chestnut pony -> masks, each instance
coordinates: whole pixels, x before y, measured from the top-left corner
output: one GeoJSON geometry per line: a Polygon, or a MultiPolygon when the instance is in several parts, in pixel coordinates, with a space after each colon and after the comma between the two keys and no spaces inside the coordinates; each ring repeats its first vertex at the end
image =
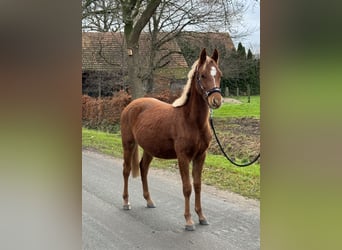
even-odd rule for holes
{"type": "Polygon", "coordinates": [[[184,88],[182,95],[171,104],[165,103],[153,98],[140,98],[133,101],[124,109],[121,115],[121,129],[124,161],[123,166],[124,187],[123,194],[123,209],[127,210],[131,209],[128,192],[128,179],[132,169],[132,177],[138,177],[140,168],[144,199],[146,199],[148,208],[154,208],[155,204],[152,200],[148,188],[147,176],[149,165],[154,157],[166,159],[178,159],[178,164],[183,186],[183,192],[185,200],[185,218],[186,222],[185,229],[190,231],[195,229],[194,223],[191,217],[189,201],[192,189],[189,173],[189,165],[192,160],[192,172],[195,195],[195,208],[201,225],[208,225],[207,220],[202,211],[201,204],[201,174],[207,151],[212,137],[208,120],[209,116],[209,108],[215,109],[221,106],[222,98],[220,88],[220,79],[222,74],[218,67],[218,53],[216,49],[211,57],[207,56],[206,50],[202,49],[199,58],[193,65],[191,70],[188,74],[188,81],[184,88]],[[143,155],[139,164],[138,156],[138,144],[143,150],[143,155]]]}

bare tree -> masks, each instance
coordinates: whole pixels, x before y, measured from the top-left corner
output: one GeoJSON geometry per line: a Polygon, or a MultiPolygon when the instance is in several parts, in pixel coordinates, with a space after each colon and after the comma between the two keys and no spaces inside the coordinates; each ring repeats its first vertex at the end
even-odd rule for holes
{"type": "Polygon", "coordinates": [[[150,20],[148,26],[148,30],[151,36],[150,45],[150,53],[148,58],[147,67],[142,75],[143,80],[146,82],[146,91],[149,92],[153,90],[153,74],[156,70],[164,67],[169,64],[170,56],[175,53],[181,53],[177,50],[165,49],[164,53],[161,53],[164,45],[172,40],[188,25],[194,22],[196,17],[192,15],[190,9],[193,8],[193,1],[182,1],[177,2],[169,0],[162,0],[162,1],[150,20]],[[158,54],[163,54],[157,59],[157,54],[158,54]]]}
{"type": "Polygon", "coordinates": [[[125,44],[128,53],[127,62],[127,69],[129,73],[127,79],[132,95],[134,99],[143,95],[142,82],[139,76],[139,39],[142,31],[162,0],[82,0],[82,7],[83,11],[82,16],[82,24],[83,30],[94,30],[102,32],[109,31],[117,31],[123,28],[125,44]]]}
{"type": "Polygon", "coordinates": [[[107,32],[111,31],[115,32],[121,29],[122,25],[122,21],[120,15],[121,15],[120,10],[120,6],[118,1],[108,0],[82,0],[82,29],[85,31],[90,31],[107,32]]]}
{"type": "MultiPolygon", "coordinates": [[[[153,90],[153,74],[156,70],[166,66],[169,62],[171,55],[180,51],[167,50],[167,52],[161,53],[165,44],[174,39],[184,30],[211,31],[231,31],[232,26],[231,23],[235,20],[239,20],[246,8],[244,0],[194,0],[190,1],[184,0],[175,1],[171,0],[162,0],[149,22],[148,26],[148,30],[151,36],[150,45],[151,51],[148,58],[147,67],[142,74],[142,78],[145,83],[147,92],[153,90]],[[157,58],[157,54],[163,54],[157,58]]],[[[238,35],[236,31],[234,35],[238,35]]]]}
{"type": "Polygon", "coordinates": [[[126,49],[128,55],[127,60],[127,68],[128,72],[127,81],[134,99],[145,94],[143,87],[142,80],[148,82],[146,90],[149,91],[152,87],[153,71],[167,65],[171,54],[180,52],[174,51],[164,51],[163,56],[157,58],[157,54],[163,49],[163,45],[175,38],[184,30],[209,31],[228,31],[234,33],[232,24],[232,20],[239,18],[245,7],[246,0],[180,0],[176,1],[170,0],[82,0],[83,13],[82,18],[83,30],[112,31],[123,30],[126,49]],[[150,55],[146,64],[144,64],[149,66],[141,72],[141,59],[139,55],[139,40],[141,32],[145,30],[150,32],[151,36],[150,55]]]}
{"type": "Polygon", "coordinates": [[[134,99],[140,97],[144,95],[141,78],[139,78],[139,67],[140,69],[139,60],[139,41],[140,35],[142,31],[154,13],[159,4],[160,4],[161,0],[152,0],[148,1],[138,0],[120,0],[121,4],[123,21],[124,25],[124,34],[127,52],[128,53],[127,66],[129,74],[128,75],[128,80],[131,87],[132,98],[134,99]]]}

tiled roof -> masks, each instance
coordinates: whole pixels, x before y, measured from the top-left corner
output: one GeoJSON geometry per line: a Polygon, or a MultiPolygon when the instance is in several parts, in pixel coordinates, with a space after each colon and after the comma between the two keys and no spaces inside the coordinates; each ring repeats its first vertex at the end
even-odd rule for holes
{"type": "Polygon", "coordinates": [[[89,32],[82,32],[82,69],[85,70],[108,71],[112,71],[116,69],[120,68],[123,63],[123,49],[122,51],[123,44],[123,40],[120,33],[111,33],[89,32]],[[103,54],[104,58],[100,55],[103,54]]]}
{"type": "Polygon", "coordinates": [[[219,49],[220,50],[225,50],[225,52],[229,52],[235,48],[231,38],[228,33],[206,32],[182,32],[178,38],[176,39],[185,41],[189,44],[194,45],[201,48],[205,47],[208,48],[210,47],[219,49]]]}
{"type": "MultiPolygon", "coordinates": [[[[125,61],[127,56],[123,49],[124,47],[123,33],[115,33],[107,32],[109,33],[91,32],[82,32],[82,69],[85,70],[110,71],[116,71],[124,69],[126,64],[125,61]]],[[[170,63],[165,67],[172,68],[187,68],[188,66],[184,58],[181,54],[172,54],[169,59],[170,63]]],[[[148,57],[150,49],[149,36],[147,33],[142,33],[140,38],[139,45],[142,58],[148,57]]],[[[175,40],[171,40],[164,45],[157,56],[161,57],[170,51],[181,51],[176,41],[175,40]]]]}

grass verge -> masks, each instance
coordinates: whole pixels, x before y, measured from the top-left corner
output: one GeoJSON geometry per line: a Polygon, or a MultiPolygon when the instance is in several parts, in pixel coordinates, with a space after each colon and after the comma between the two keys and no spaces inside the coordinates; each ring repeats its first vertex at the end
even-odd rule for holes
{"type": "Polygon", "coordinates": [[[223,103],[223,105],[218,109],[213,111],[213,116],[216,118],[223,118],[234,117],[238,118],[245,117],[249,117],[260,118],[260,96],[252,96],[250,97],[250,101],[248,104],[248,99],[245,95],[240,97],[234,97],[234,99],[236,99],[243,103],[239,104],[235,103],[223,103]]]}
{"type": "MultiPolygon", "coordinates": [[[[203,183],[215,186],[221,189],[229,190],[249,198],[260,199],[260,164],[255,164],[249,167],[243,168],[237,168],[227,161],[223,156],[219,155],[208,154],[206,159],[202,177],[203,183]]],[[[92,149],[102,153],[110,155],[118,158],[122,158],[122,154],[123,152],[121,142],[121,137],[119,133],[114,134],[110,133],[82,128],[82,146],[86,149],[92,149]]],[[[151,164],[151,167],[176,170],[177,160],[168,160],[154,159],[151,164]]]]}

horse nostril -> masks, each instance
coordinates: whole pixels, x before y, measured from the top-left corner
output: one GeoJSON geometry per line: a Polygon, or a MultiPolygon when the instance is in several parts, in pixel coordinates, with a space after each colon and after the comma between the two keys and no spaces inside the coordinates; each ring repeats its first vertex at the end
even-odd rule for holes
{"type": "Polygon", "coordinates": [[[213,98],[213,106],[216,108],[220,107],[221,103],[221,100],[216,98],[213,98]]]}
{"type": "Polygon", "coordinates": [[[221,106],[221,102],[222,98],[218,98],[216,95],[215,97],[213,96],[211,100],[209,102],[210,107],[215,109],[221,106]]]}

